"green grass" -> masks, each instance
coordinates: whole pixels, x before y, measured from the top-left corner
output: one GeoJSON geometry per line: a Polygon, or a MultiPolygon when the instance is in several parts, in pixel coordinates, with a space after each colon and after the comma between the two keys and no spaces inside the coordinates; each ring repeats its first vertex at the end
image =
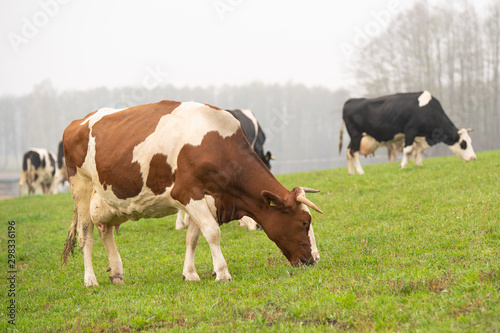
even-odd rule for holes
{"type": "MultiPolygon", "coordinates": [[[[261,330],[282,332],[331,331],[492,332],[500,330],[500,151],[479,153],[477,162],[465,163],[455,157],[426,159],[422,168],[412,163],[402,171],[396,163],[365,166],[365,176],[347,176],[347,168],[278,176],[287,189],[297,185],[320,189],[321,193],[308,195],[324,212],[323,216],[313,212],[313,223],[321,259],[316,266],[293,268],[263,232],[251,232],[232,223],[222,226],[222,249],[234,281],[218,284],[211,275],[211,256],[206,240],[200,239],[195,263],[202,282],[188,283],[181,278],[185,249],[185,231],[174,230],[175,217],[124,223],[115,239],[124,263],[125,284],[116,286],[108,280],[106,253],[95,231],[94,267],[100,287],[83,287],[83,261],[79,250],[62,269],[60,256],[73,211],[73,203],[69,194],[31,197],[0,201],[1,232],[0,242],[6,268],[7,220],[15,220],[17,241],[16,328],[21,332],[114,332],[159,331],[228,332],[261,330]]],[[[7,289],[2,287],[1,332],[12,328],[6,315],[7,289]]]]}

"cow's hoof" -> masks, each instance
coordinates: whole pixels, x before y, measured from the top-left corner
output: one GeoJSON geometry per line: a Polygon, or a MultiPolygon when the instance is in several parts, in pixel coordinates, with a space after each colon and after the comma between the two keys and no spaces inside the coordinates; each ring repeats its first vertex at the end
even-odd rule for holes
{"type": "Polygon", "coordinates": [[[95,276],[91,277],[85,277],[84,282],[85,287],[95,286],[99,286],[99,285],[95,276]]]}
{"type": "Polygon", "coordinates": [[[114,277],[110,276],[109,278],[112,283],[116,285],[121,284],[122,284],[124,280],[123,277],[114,277]]]}
{"type": "Polygon", "coordinates": [[[223,282],[227,282],[232,280],[232,278],[230,274],[228,273],[217,277],[216,280],[216,281],[223,282]]]}
{"type": "Polygon", "coordinates": [[[189,281],[200,281],[200,279],[198,275],[199,274],[194,273],[194,274],[192,273],[190,274],[183,274],[182,277],[184,280],[189,281]]]}

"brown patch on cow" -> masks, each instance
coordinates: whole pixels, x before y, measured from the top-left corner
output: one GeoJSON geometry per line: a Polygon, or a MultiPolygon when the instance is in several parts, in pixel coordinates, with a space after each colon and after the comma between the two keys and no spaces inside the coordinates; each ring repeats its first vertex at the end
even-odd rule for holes
{"type": "Polygon", "coordinates": [[[149,174],[146,182],[146,186],[152,190],[155,195],[160,195],[164,193],[167,187],[171,186],[173,183],[173,175],[171,166],[167,162],[167,156],[160,154],[155,154],[152,158],[150,162],[149,174]]]}
{"type": "Polygon", "coordinates": [[[138,162],[132,162],[134,148],[154,132],[161,117],[170,113],[182,103],[171,101],[163,101],[161,102],[133,107],[105,116],[99,121],[95,123],[92,129],[92,134],[95,138],[96,144],[96,150],[95,161],[100,183],[104,186],[111,186],[113,193],[120,199],[135,197],[140,193],[144,185],[138,162]]]}
{"type": "Polygon", "coordinates": [[[76,167],[81,167],[85,160],[87,153],[89,138],[89,133],[90,131],[87,124],[81,125],[81,123],[96,113],[98,111],[94,111],[83,118],[72,122],[65,130],[63,134],[63,148],[66,161],[66,166],[68,174],[68,178],[70,178],[76,174],[76,167]]]}
{"type": "Polygon", "coordinates": [[[204,103],[206,104],[203,104],[213,109],[220,110],[224,110],[220,108],[209,104],[204,103]]]}

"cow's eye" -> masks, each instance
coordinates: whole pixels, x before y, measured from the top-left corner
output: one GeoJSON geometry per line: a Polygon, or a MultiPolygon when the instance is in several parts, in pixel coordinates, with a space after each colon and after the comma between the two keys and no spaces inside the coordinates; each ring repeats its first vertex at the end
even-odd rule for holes
{"type": "Polygon", "coordinates": [[[466,141],[462,141],[460,144],[460,146],[463,150],[467,149],[467,143],[466,141]]]}
{"type": "Polygon", "coordinates": [[[306,221],[302,221],[302,223],[303,227],[307,228],[308,227],[308,223],[306,221]]]}

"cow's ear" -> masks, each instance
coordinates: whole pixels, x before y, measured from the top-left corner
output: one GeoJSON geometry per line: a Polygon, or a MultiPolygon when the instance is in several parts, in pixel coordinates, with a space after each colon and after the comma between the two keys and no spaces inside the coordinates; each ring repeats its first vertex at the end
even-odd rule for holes
{"type": "Polygon", "coordinates": [[[284,208],[285,205],[284,204],[283,199],[268,191],[264,190],[261,193],[262,196],[268,207],[284,208]]]}

